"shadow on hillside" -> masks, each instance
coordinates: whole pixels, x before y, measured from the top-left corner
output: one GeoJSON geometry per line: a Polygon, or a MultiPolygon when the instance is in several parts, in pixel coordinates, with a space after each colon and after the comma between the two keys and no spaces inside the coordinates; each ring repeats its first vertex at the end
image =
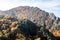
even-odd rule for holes
{"type": "MultiPolygon", "coordinates": [[[[54,37],[52,33],[51,33],[46,29],[42,26],[39,27],[40,26],[38,26],[34,23],[28,20],[24,20],[20,21],[18,29],[19,29],[20,33],[24,35],[26,38],[26,40],[31,40],[29,39],[34,40],[36,38],[36,34],[38,38],[39,36],[41,39],[42,40],[49,40],[47,39],[55,40],[60,40],[60,37],[54,37]],[[41,31],[41,27],[43,28],[41,31]],[[49,38],[48,39],[48,37],[49,37],[49,38]]],[[[17,38],[16,35],[18,30],[14,32],[9,34],[8,38],[2,37],[1,36],[0,40],[15,40],[17,38]]]]}

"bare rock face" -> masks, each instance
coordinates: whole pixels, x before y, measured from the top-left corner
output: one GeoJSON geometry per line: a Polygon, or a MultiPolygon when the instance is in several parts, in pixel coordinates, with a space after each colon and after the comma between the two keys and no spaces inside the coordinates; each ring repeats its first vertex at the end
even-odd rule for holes
{"type": "Polygon", "coordinates": [[[35,22],[38,26],[42,26],[40,25],[44,26],[45,23],[47,29],[49,30],[49,29],[53,30],[57,28],[54,26],[57,26],[60,21],[58,17],[56,17],[53,13],[49,13],[42,10],[36,7],[23,6],[19,6],[21,7],[17,7],[7,11],[4,11],[4,13],[6,13],[10,15],[11,16],[13,16],[20,20],[23,19],[27,19],[33,22],[34,24],[35,22]]]}

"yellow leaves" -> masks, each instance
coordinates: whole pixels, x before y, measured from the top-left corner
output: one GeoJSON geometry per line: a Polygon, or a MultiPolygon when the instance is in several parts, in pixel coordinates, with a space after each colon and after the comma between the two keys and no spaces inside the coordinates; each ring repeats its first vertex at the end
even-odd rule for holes
{"type": "Polygon", "coordinates": [[[12,31],[14,31],[16,29],[12,27],[11,30],[12,31]]]}
{"type": "Polygon", "coordinates": [[[38,38],[34,39],[37,40],[41,40],[39,36],[38,38]]]}
{"type": "Polygon", "coordinates": [[[15,40],[26,40],[22,38],[18,39],[15,40]]]}
{"type": "Polygon", "coordinates": [[[2,31],[4,34],[7,33],[7,30],[2,30],[2,31]]]}
{"type": "Polygon", "coordinates": [[[2,35],[3,35],[1,31],[0,32],[0,37],[2,37],[2,35]]]}
{"type": "Polygon", "coordinates": [[[17,29],[18,29],[18,25],[15,26],[17,27],[11,27],[11,31],[13,31],[17,29]]]}
{"type": "Polygon", "coordinates": [[[18,27],[18,22],[16,21],[14,22],[12,22],[10,26],[11,26],[11,31],[13,31],[17,29],[18,27]],[[16,24],[17,24],[17,25],[16,26],[16,24]]]}
{"type": "Polygon", "coordinates": [[[21,34],[17,34],[17,36],[16,40],[26,40],[26,37],[21,34]]]}

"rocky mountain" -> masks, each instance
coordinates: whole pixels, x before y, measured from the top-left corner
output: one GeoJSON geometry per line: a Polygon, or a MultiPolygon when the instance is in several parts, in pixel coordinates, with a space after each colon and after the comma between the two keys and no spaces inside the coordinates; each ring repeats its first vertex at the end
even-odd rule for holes
{"type": "MultiPolygon", "coordinates": [[[[0,18],[4,16],[5,18],[9,18],[12,17],[12,20],[14,18],[15,21],[15,18],[18,19],[18,21],[26,19],[28,20],[35,24],[34,25],[36,25],[38,28],[40,28],[44,30],[45,29],[52,33],[55,37],[60,37],[60,18],[55,16],[53,13],[49,13],[36,7],[29,7],[29,6],[20,6],[6,11],[0,11],[0,13],[1,15],[0,15],[0,18]],[[2,16],[2,15],[4,15],[2,16]],[[41,27],[41,26],[43,26],[41,27]]],[[[26,25],[25,25],[26,26],[26,25]]],[[[33,26],[34,27],[34,26],[33,26]]],[[[39,30],[40,30],[40,29],[39,30]]],[[[34,31],[33,32],[34,32],[34,31]]]]}

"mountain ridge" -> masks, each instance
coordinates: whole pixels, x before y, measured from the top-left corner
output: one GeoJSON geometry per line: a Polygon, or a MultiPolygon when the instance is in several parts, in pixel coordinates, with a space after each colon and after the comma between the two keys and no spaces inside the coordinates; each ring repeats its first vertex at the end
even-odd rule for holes
{"type": "MultiPolygon", "coordinates": [[[[47,29],[55,35],[54,32],[55,30],[58,30],[59,33],[60,27],[59,27],[60,26],[60,18],[57,17],[53,13],[48,13],[49,12],[44,11],[36,7],[29,7],[29,6],[21,6],[6,11],[1,11],[1,13],[0,14],[5,15],[5,16],[13,16],[13,17],[16,17],[17,19],[21,20],[21,19],[27,19],[33,22],[33,23],[35,23],[36,25],[41,26],[41,25],[44,26],[44,24],[46,24],[46,27],[45,28],[47,29]]],[[[58,34],[57,34],[59,36],[58,34]]],[[[60,34],[60,33],[59,34],[60,34]]]]}

